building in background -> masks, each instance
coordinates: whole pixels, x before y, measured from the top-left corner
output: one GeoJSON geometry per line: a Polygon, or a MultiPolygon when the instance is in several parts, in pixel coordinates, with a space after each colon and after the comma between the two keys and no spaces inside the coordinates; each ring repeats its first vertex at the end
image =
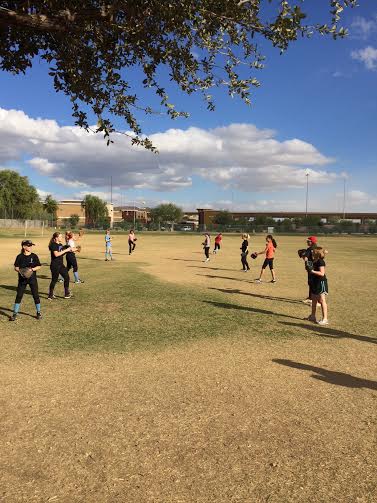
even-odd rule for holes
{"type": "Polygon", "coordinates": [[[115,207],[114,210],[116,213],[118,219],[119,217],[119,212],[121,212],[123,221],[129,222],[134,223],[132,222],[137,222],[145,224],[149,223],[151,221],[150,210],[147,208],[141,208],[134,206],[124,206],[120,207],[115,207]]]}
{"type": "MultiPolygon", "coordinates": [[[[74,215],[78,215],[79,219],[78,227],[84,226],[88,224],[84,208],[82,208],[82,200],[63,200],[58,202],[57,217],[57,226],[65,226],[69,225],[69,219],[74,215]]],[[[114,219],[114,209],[113,204],[107,202],[106,206],[108,211],[109,221],[109,225],[111,229],[113,227],[114,219]]]]}

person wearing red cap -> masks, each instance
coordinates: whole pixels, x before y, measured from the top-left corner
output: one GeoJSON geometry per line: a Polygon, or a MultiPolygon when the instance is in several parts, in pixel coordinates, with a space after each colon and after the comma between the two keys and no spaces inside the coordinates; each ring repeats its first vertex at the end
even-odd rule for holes
{"type": "MultiPolygon", "coordinates": [[[[306,262],[313,263],[313,252],[318,246],[318,240],[316,236],[311,236],[307,238],[307,246],[308,246],[304,254],[300,257],[306,262]]],[[[303,299],[303,303],[311,305],[312,301],[311,297],[310,280],[310,276],[308,272],[308,281],[309,291],[308,296],[304,301],[303,299]]]]}

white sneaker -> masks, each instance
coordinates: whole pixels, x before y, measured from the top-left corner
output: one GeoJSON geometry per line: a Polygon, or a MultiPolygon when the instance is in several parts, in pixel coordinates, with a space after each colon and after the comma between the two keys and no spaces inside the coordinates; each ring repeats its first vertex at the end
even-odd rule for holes
{"type": "Polygon", "coordinates": [[[328,325],[329,323],[327,319],[323,319],[319,321],[318,320],[317,324],[322,325],[328,325]]]}
{"type": "Polygon", "coordinates": [[[303,300],[302,303],[309,305],[311,305],[312,304],[312,300],[307,298],[308,299],[303,300]]]}
{"type": "Polygon", "coordinates": [[[255,282],[256,283],[260,284],[261,283],[263,282],[259,279],[256,279],[255,282]]]}

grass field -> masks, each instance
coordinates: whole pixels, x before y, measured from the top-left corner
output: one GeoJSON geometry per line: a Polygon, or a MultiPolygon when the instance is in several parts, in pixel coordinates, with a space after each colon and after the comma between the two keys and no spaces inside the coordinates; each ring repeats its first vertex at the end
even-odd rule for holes
{"type": "MultiPolygon", "coordinates": [[[[12,266],[21,238],[2,234],[1,240],[0,331],[1,427],[0,502],[91,502],[164,503],[208,502],[273,503],[376,503],[377,497],[377,375],[376,266],[377,239],[372,237],[326,237],[320,242],[330,251],[326,259],[329,282],[329,326],[323,327],[304,321],[310,309],[299,301],[307,295],[306,274],[295,250],[305,246],[305,237],[280,237],[276,260],[277,284],[269,284],[269,272],[265,273],[265,283],[255,284],[262,260],[250,261],[252,269],[247,275],[240,270],[240,236],[225,236],[222,252],[203,264],[200,235],[139,235],[135,254],[128,256],[127,235],[113,235],[114,262],[104,262],[104,235],[85,235],[79,265],[84,284],[73,287],[74,298],[65,301],[61,284],[56,287],[57,299],[49,305],[46,300],[50,274],[47,264],[38,274],[44,320],[35,320],[32,295],[25,295],[17,323],[8,322],[15,296],[16,276],[12,266]]],[[[48,264],[47,239],[35,236],[35,252],[48,264]]],[[[263,250],[263,235],[251,239],[251,250],[263,250]]]]}

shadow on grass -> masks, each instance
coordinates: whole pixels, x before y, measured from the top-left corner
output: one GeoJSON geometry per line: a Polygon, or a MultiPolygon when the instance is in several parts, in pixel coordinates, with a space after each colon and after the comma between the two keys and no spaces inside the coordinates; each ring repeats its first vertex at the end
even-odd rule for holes
{"type": "Polygon", "coordinates": [[[212,305],[219,308],[226,309],[246,311],[248,312],[268,315],[272,315],[280,317],[285,317],[287,318],[301,320],[301,318],[288,315],[267,310],[251,307],[243,306],[235,304],[230,304],[221,302],[209,301],[203,301],[204,303],[212,305]]]}
{"type": "Polygon", "coordinates": [[[169,258],[167,259],[176,261],[193,262],[202,262],[201,260],[193,259],[187,259],[173,258],[169,258]]]}
{"type": "Polygon", "coordinates": [[[310,376],[313,378],[327,383],[355,389],[367,388],[368,389],[377,390],[377,382],[356,377],[346,373],[333,371],[322,368],[309,365],[289,360],[281,359],[272,359],[273,362],[293,368],[313,372],[315,373],[310,376]]]}
{"type": "MultiPolygon", "coordinates": [[[[11,291],[17,292],[17,286],[7,285],[0,285],[0,288],[11,291]]],[[[49,294],[45,293],[45,294],[39,292],[39,296],[42,298],[47,298],[49,294]]],[[[31,291],[28,289],[26,289],[24,293],[26,295],[32,295],[31,291]]]]}
{"type": "Polygon", "coordinates": [[[265,295],[257,294],[249,292],[244,292],[238,289],[223,289],[219,288],[209,287],[210,290],[215,290],[223,293],[234,294],[238,294],[243,295],[250,296],[254,298],[259,298],[269,300],[278,301],[295,304],[300,304],[301,306],[302,302],[301,301],[288,298],[280,297],[265,295]]]}
{"type": "Polygon", "coordinates": [[[253,283],[253,280],[248,279],[244,279],[231,277],[227,277],[214,275],[208,274],[201,274],[197,273],[198,276],[207,277],[213,279],[220,279],[236,281],[241,282],[253,283]]]}
{"type": "Polygon", "coordinates": [[[187,267],[193,268],[197,268],[211,270],[218,271],[222,271],[237,272],[237,269],[232,269],[220,268],[205,266],[199,266],[193,265],[187,267]]]}
{"type": "Polygon", "coordinates": [[[288,322],[279,322],[284,325],[291,326],[297,328],[303,328],[310,331],[314,332],[321,337],[324,337],[334,339],[348,338],[358,340],[364,342],[368,342],[373,344],[377,344],[377,338],[355,334],[354,334],[339,330],[312,324],[308,325],[294,323],[288,322]]]}
{"type": "MultiPolygon", "coordinates": [[[[13,309],[6,308],[4,307],[0,307],[0,315],[3,316],[7,317],[10,321],[11,315],[12,314],[13,314],[13,309]],[[10,313],[11,313],[11,314],[7,314],[10,313]],[[5,312],[6,311],[8,312],[5,312]]],[[[35,315],[21,311],[20,310],[18,314],[19,314],[35,318],[35,315]]]]}

